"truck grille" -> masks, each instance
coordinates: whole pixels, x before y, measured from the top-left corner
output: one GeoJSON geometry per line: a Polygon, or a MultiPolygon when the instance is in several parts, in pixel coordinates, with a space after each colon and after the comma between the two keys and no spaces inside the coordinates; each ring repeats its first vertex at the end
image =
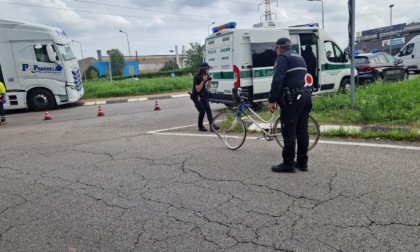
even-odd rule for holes
{"type": "Polygon", "coordinates": [[[80,69],[75,70],[77,71],[72,71],[73,77],[75,81],[76,87],[77,90],[80,91],[82,90],[82,83],[81,78],[80,69]]]}

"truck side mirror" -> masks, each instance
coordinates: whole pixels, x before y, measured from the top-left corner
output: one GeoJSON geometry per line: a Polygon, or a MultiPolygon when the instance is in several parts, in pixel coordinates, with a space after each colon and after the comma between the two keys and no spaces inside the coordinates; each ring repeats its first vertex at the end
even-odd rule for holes
{"type": "Polygon", "coordinates": [[[57,55],[57,54],[54,49],[52,45],[53,44],[48,44],[46,47],[49,60],[52,62],[58,63],[59,61],[57,55]]]}
{"type": "Polygon", "coordinates": [[[402,59],[398,59],[397,62],[397,64],[399,64],[403,63],[403,60],[402,59]]]}

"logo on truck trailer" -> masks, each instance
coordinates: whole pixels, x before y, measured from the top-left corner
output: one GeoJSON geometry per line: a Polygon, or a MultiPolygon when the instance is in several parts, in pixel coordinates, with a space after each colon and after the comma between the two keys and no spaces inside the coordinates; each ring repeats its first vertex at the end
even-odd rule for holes
{"type": "MultiPolygon", "coordinates": [[[[55,67],[43,67],[36,65],[34,65],[32,70],[30,71],[33,73],[52,73],[54,74],[61,73],[61,72],[63,69],[64,68],[60,65],[59,65],[55,67]]],[[[22,64],[22,71],[25,72],[28,70],[29,66],[29,64],[22,64]]]]}

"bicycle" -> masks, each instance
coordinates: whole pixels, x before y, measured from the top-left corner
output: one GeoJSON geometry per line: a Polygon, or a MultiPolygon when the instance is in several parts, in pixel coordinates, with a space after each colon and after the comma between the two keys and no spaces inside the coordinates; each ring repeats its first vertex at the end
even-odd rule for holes
{"type": "MultiPolygon", "coordinates": [[[[239,103],[237,111],[232,113],[227,112],[223,112],[214,117],[214,119],[210,126],[212,131],[220,138],[229,149],[235,150],[241,147],[246,140],[247,128],[240,114],[242,114],[261,130],[264,139],[268,141],[276,140],[280,147],[284,148],[283,138],[281,132],[281,126],[280,117],[273,113],[269,120],[265,120],[247,105],[245,101],[248,95],[239,88],[237,90],[235,87],[232,91],[233,97],[235,104],[239,103]],[[262,124],[253,119],[245,110],[247,110],[261,122],[262,124]],[[265,126],[269,125],[268,128],[265,126]]],[[[308,151],[314,148],[318,141],[320,136],[320,132],[319,125],[313,117],[309,115],[308,121],[309,143],[308,151]]]]}

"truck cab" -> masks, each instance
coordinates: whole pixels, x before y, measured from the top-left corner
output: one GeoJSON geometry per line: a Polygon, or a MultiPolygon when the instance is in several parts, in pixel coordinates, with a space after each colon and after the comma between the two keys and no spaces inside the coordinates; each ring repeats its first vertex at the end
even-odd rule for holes
{"type": "Polygon", "coordinates": [[[4,109],[23,109],[42,110],[55,108],[55,106],[74,102],[78,100],[83,96],[84,92],[81,80],[80,69],[77,60],[72,51],[66,33],[62,30],[58,28],[41,25],[4,20],[0,20],[0,75],[1,81],[5,84],[7,91],[7,102],[4,109]]]}

